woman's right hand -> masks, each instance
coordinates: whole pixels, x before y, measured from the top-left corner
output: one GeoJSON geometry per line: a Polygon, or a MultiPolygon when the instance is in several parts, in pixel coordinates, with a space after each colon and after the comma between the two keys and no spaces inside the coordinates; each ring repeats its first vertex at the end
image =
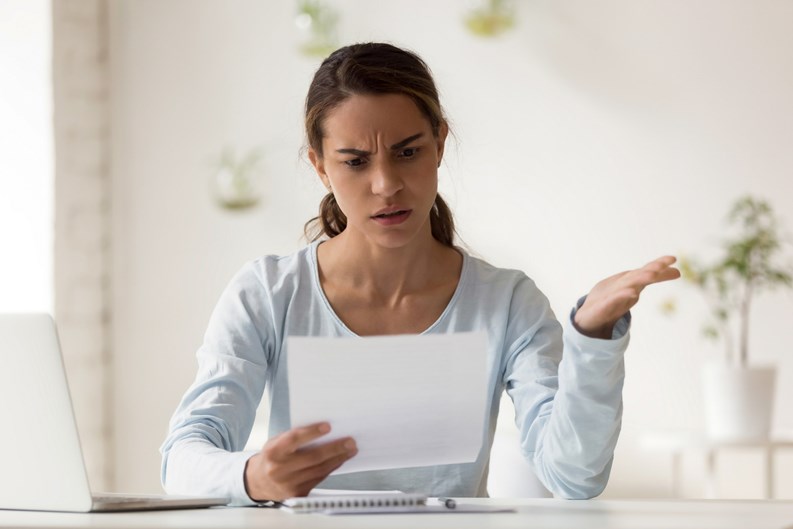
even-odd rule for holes
{"type": "Polygon", "coordinates": [[[267,441],[262,450],[247,461],[244,474],[245,487],[249,497],[255,501],[279,501],[290,497],[305,496],[332,472],[357,453],[357,448],[354,440],[348,437],[310,447],[303,446],[330,432],[330,425],[326,423],[319,423],[291,429],[267,441]]]}

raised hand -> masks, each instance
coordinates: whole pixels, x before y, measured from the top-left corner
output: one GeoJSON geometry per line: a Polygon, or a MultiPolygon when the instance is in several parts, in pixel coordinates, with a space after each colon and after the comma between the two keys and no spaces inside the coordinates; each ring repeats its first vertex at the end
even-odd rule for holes
{"type": "Polygon", "coordinates": [[[246,465],[244,475],[245,488],[250,498],[256,501],[279,501],[290,497],[305,496],[332,472],[357,453],[357,448],[353,439],[349,437],[310,447],[304,446],[330,432],[329,423],[318,423],[309,426],[294,428],[268,440],[260,452],[250,458],[246,465]]]}
{"type": "Polygon", "coordinates": [[[585,302],[576,312],[574,319],[574,325],[581,333],[591,337],[607,339],[611,338],[614,325],[624,315],[638,302],[642,290],[649,285],[660,282],[676,279],[680,277],[680,271],[671,266],[677,259],[672,256],[664,256],[648,263],[641,268],[619,273],[609,277],[597,283],[586,298],[585,302]]]}

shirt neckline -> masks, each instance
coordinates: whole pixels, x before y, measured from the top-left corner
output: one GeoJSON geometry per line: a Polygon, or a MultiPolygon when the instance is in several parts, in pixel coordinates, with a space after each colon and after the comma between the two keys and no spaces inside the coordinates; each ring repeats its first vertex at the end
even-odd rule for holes
{"type": "MultiPolygon", "coordinates": [[[[343,321],[334,310],[325,294],[320,282],[318,264],[317,249],[322,240],[318,240],[311,243],[309,250],[311,273],[314,286],[327,311],[339,327],[352,337],[363,337],[350,329],[343,321]]],[[[417,335],[430,334],[451,311],[460,296],[467,275],[467,271],[469,267],[469,257],[467,253],[460,248],[454,247],[462,255],[463,261],[459,280],[452,297],[438,318],[426,329],[417,335]]]]}

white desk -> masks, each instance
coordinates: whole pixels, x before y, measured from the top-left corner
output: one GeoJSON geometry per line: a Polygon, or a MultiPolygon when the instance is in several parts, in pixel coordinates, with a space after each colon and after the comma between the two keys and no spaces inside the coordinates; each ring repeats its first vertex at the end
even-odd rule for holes
{"type": "Polygon", "coordinates": [[[248,528],[265,529],[324,528],[347,529],[367,528],[400,529],[481,529],[485,528],[540,529],[584,528],[591,529],[793,529],[793,501],[659,500],[655,501],[613,500],[571,501],[548,499],[498,500],[465,500],[459,501],[516,506],[518,513],[464,514],[421,514],[332,516],[318,515],[296,515],[272,509],[244,508],[217,508],[200,510],[133,513],[77,514],[0,511],[0,527],[58,529],[96,528],[119,529],[155,529],[248,528]]]}

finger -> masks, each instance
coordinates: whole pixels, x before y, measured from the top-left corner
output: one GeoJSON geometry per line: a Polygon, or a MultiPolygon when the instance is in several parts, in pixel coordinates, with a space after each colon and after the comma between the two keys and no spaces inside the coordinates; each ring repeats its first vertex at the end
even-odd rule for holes
{"type": "Polygon", "coordinates": [[[681,277],[681,272],[676,268],[671,267],[664,270],[658,274],[656,282],[662,282],[677,279],[681,277]]]}
{"type": "Polygon", "coordinates": [[[308,449],[300,450],[290,459],[289,463],[290,469],[297,471],[301,471],[324,463],[338,457],[348,457],[357,452],[357,448],[356,444],[352,438],[345,438],[308,449]]]}
{"type": "Polygon", "coordinates": [[[667,255],[666,256],[662,256],[646,264],[645,266],[655,265],[659,265],[665,267],[671,266],[673,264],[678,260],[675,256],[667,255]]]}
{"type": "Polygon", "coordinates": [[[338,457],[347,458],[357,453],[357,446],[352,438],[345,438],[314,447],[305,448],[286,456],[280,460],[270,460],[274,462],[270,469],[270,477],[275,480],[295,485],[296,480],[303,480],[302,475],[307,469],[315,467],[338,457]]]}
{"type": "Polygon", "coordinates": [[[667,267],[657,270],[644,270],[637,274],[637,284],[641,285],[642,288],[651,284],[672,280],[680,277],[680,272],[678,269],[671,267],[667,267]]]}
{"type": "Polygon", "coordinates": [[[308,488],[308,492],[329,476],[334,471],[342,466],[345,462],[354,457],[355,453],[349,454],[341,455],[305,470],[300,476],[303,480],[296,486],[300,489],[308,488]]]}
{"type": "Polygon", "coordinates": [[[309,492],[315,485],[322,481],[332,472],[338,468],[357,453],[357,449],[336,455],[317,464],[291,473],[283,478],[283,481],[288,484],[289,488],[292,490],[309,492]]]}
{"type": "Polygon", "coordinates": [[[293,428],[275,437],[266,443],[262,451],[272,460],[282,460],[295,452],[302,446],[329,433],[331,429],[327,422],[323,422],[301,427],[293,428]]]}
{"type": "Polygon", "coordinates": [[[667,256],[655,260],[648,263],[637,271],[648,272],[661,273],[667,270],[674,269],[671,265],[676,261],[676,258],[672,256],[667,256]]]}
{"type": "Polygon", "coordinates": [[[634,288],[640,292],[647,286],[651,284],[672,280],[680,277],[680,271],[673,267],[662,265],[656,260],[639,269],[633,271],[628,275],[623,277],[622,286],[634,288]]]}
{"type": "Polygon", "coordinates": [[[647,263],[643,266],[637,269],[633,270],[633,272],[660,272],[668,268],[675,262],[676,258],[672,256],[664,256],[666,257],[661,257],[647,263]]]}
{"type": "MultiPolygon", "coordinates": [[[[665,278],[666,271],[676,261],[676,257],[672,256],[663,256],[649,262],[640,268],[621,272],[613,275],[600,282],[600,284],[606,284],[615,282],[621,280],[622,284],[634,285],[640,288],[657,281],[654,276],[645,276],[645,274],[664,274],[665,278]]],[[[678,276],[670,276],[669,279],[673,279],[678,276]]]]}

